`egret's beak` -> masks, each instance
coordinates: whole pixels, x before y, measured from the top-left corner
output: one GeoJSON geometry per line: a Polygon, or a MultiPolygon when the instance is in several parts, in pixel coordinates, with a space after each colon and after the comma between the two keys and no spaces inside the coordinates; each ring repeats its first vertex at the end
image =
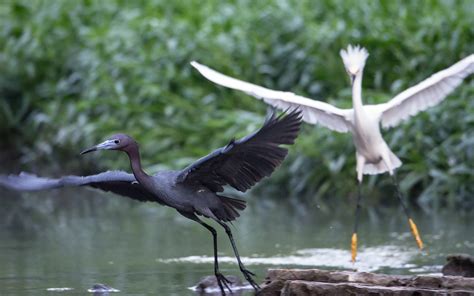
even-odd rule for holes
{"type": "Polygon", "coordinates": [[[351,83],[352,85],[354,83],[356,76],[356,75],[351,73],[350,75],[351,83]]]}
{"type": "Polygon", "coordinates": [[[348,73],[351,79],[351,83],[354,83],[354,81],[356,77],[358,70],[356,67],[351,67],[348,69],[348,73]]]}
{"type": "Polygon", "coordinates": [[[80,151],[80,155],[99,150],[108,150],[114,148],[116,145],[113,140],[108,140],[101,143],[99,144],[84,150],[81,153],[80,151]]]}

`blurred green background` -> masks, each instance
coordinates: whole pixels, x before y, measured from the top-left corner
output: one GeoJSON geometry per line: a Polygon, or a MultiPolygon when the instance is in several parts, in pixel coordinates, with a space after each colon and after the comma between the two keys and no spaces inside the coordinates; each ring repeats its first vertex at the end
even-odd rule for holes
{"type": "MultiPolygon", "coordinates": [[[[196,60],[230,75],[271,88],[290,91],[342,107],[351,107],[350,85],[339,56],[339,50],[349,44],[361,44],[371,53],[364,74],[364,99],[366,103],[384,102],[399,92],[474,52],[474,1],[255,1],[247,0],[225,1],[40,1],[0,1],[0,172],[27,170],[45,175],[84,174],[106,169],[129,169],[125,155],[107,153],[79,157],[78,152],[116,132],[125,132],[135,137],[140,144],[145,166],[151,172],[164,168],[179,169],[230,140],[255,130],[261,125],[268,110],[265,104],[239,92],[224,89],[209,82],[192,69],[188,62],[196,60]]],[[[470,77],[443,103],[384,133],[385,139],[404,163],[398,172],[403,190],[411,201],[426,210],[443,208],[470,209],[474,207],[474,81],[470,77]]],[[[306,125],[281,169],[256,188],[255,194],[290,200],[294,205],[317,204],[327,210],[351,201],[356,191],[354,147],[350,135],[335,133],[319,126],[306,125]]],[[[367,204],[397,206],[389,179],[386,175],[366,178],[367,204]]]]}

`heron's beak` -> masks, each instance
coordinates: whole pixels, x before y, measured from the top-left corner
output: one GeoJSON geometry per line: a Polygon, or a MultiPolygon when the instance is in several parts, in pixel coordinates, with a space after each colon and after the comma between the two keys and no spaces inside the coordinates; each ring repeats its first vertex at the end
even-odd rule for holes
{"type": "Polygon", "coordinates": [[[107,150],[111,149],[115,147],[115,143],[111,140],[108,140],[104,142],[89,148],[82,151],[80,154],[81,155],[91,152],[99,150],[107,150]]]}
{"type": "Polygon", "coordinates": [[[80,152],[80,156],[81,155],[91,152],[98,150],[97,147],[98,146],[94,146],[92,147],[91,147],[80,152]]]}

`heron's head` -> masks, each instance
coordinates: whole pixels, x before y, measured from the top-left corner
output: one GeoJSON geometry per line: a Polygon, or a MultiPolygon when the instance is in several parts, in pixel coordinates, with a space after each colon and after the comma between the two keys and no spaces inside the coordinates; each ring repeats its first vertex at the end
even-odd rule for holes
{"type": "Polygon", "coordinates": [[[366,60],[369,55],[366,49],[358,45],[356,46],[349,45],[346,50],[341,48],[340,55],[343,60],[345,68],[347,72],[351,78],[351,81],[353,81],[356,75],[362,72],[365,65],[366,60]]]}
{"type": "Polygon", "coordinates": [[[136,145],[136,143],[133,138],[125,134],[117,134],[108,138],[108,139],[101,143],[84,150],[79,154],[84,154],[95,151],[100,150],[117,150],[126,151],[128,147],[129,147],[134,144],[136,145]]]}

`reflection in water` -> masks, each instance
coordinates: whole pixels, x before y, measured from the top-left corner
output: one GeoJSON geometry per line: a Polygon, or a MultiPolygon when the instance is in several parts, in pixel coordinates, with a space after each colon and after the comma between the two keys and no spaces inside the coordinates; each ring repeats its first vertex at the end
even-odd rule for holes
{"type": "MultiPolygon", "coordinates": [[[[105,283],[127,294],[195,295],[189,288],[196,285],[200,278],[213,274],[210,234],[199,225],[180,217],[174,210],[149,203],[140,203],[112,195],[79,189],[20,195],[1,191],[2,204],[0,211],[0,295],[22,295],[41,294],[51,287],[68,287],[81,294],[98,282],[105,283]]],[[[446,256],[453,253],[474,253],[474,222],[469,214],[449,213],[428,214],[416,213],[415,218],[426,242],[426,252],[420,252],[411,238],[402,212],[397,208],[376,209],[367,206],[362,214],[359,234],[362,245],[359,260],[354,266],[350,263],[349,240],[353,222],[352,204],[347,200],[335,211],[325,212],[315,204],[305,205],[305,212],[286,204],[259,197],[248,197],[249,205],[233,229],[244,262],[257,274],[259,281],[263,281],[267,268],[318,267],[337,269],[377,270],[381,272],[406,274],[439,272],[446,256]]],[[[222,256],[220,269],[226,274],[240,274],[224,232],[219,232],[219,247],[222,256]]],[[[242,294],[253,295],[251,291],[242,294]]]]}

